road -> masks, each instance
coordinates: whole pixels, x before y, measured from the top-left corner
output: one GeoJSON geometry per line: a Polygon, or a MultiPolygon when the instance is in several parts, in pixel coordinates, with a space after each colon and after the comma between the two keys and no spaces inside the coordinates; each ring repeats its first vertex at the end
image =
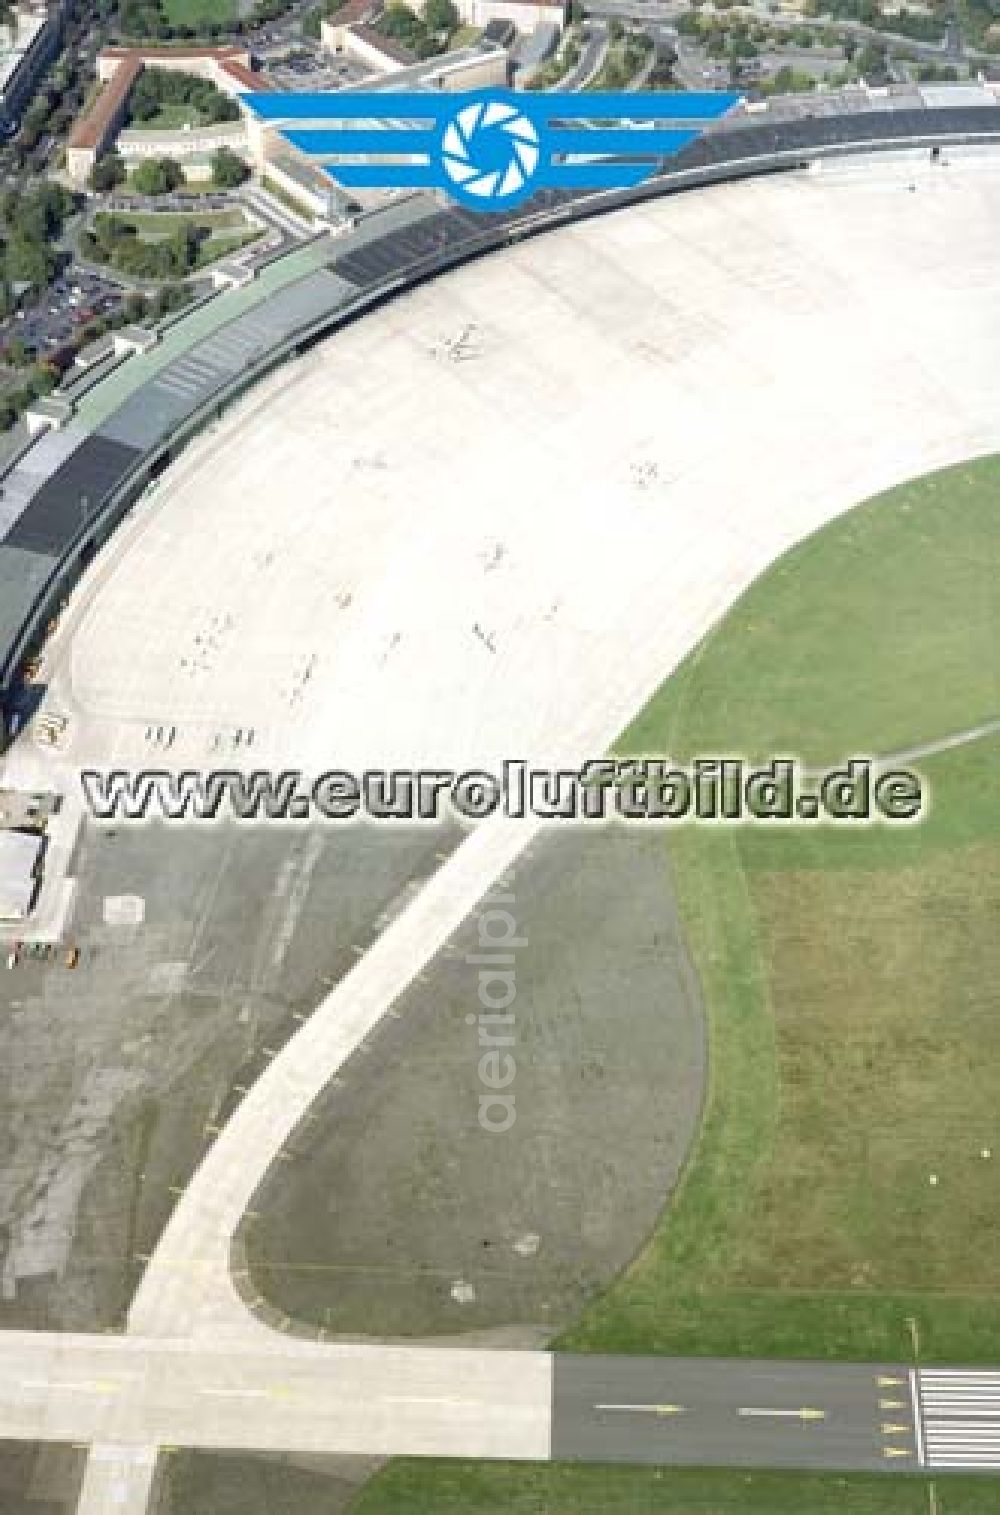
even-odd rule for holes
{"type": "Polygon", "coordinates": [[[607,22],[597,20],[589,25],[589,31],[577,63],[553,87],[553,92],[583,88],[598,73],[604,62],[609,48],[609,28],[607,22]]]}
{"type": "Polygon", "coordinates": [[[148,1485],[157,1446],[362,1455],[442,1455],[484,1458],[845,1470],[1000,1471],[1000,1370],[925,1369],[879,1364],[549,1355],[543,1352],[317,1344],[264,1334],[248,1345],[141,1338],[11,1332],[0,1335],[0,1435],[13,1439],[97,1443],[90,1476],[111,1508],[110,1490],[148,1485]]]}

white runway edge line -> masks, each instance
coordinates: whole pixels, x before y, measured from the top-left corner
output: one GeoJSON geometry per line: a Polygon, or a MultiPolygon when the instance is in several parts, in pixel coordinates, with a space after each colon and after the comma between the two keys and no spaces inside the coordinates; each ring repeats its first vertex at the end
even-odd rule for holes
{"type": "Polygon", "coordinates": [[[1000,1470],[1000,1371],[961,1369],[923,1369],[917,1371],[925,1450],[925,1467],[943,1470],[1000,1470]]]}

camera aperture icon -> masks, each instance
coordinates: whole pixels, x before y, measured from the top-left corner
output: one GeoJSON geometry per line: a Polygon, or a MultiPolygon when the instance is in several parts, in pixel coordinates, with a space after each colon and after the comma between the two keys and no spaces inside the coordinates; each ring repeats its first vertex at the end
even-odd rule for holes
{"type": "Polygon", "coordinates": [[[525,114],[509,103],[492,99],[483,99],[462,106],[443,126],[439,147],[442,169],[450,182],[454,196],[483,210],[490,204],[500,207],[526,198],[541,160],[541,146],[538,128],[525,114]]]}

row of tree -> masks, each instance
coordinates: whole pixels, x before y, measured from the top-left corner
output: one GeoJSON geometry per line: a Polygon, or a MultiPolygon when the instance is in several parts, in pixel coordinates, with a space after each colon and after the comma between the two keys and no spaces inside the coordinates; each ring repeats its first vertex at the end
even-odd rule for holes
{"type": "Polygon", "coordinates": [[[460,18],[453,0],[427,0],[420,15],[399,0],[394,0],[375,24],[382,34],[399,42],[421,59],[434,56],[447,49],[452,35],[460,24],[460,18]]]}
{"type": "MultiPolygon", "coordinates": [[[[150,196],[158,196],[177,190],[184,182],[183,168],[175,159],[165,156],[142,160],[133,173],[132,186],[137,193],[150,196]]],[[[249,176],[249,169],[243,160],[228,147],[222,146],[211,157],[212,182],[219,188],[234,188],[249,176]]],[[[110,192],[127,181],[128,174],[124,159],[117,152],[110,152],[97,161],[91,175],[91,187],[98,192],[110,192]]]]}

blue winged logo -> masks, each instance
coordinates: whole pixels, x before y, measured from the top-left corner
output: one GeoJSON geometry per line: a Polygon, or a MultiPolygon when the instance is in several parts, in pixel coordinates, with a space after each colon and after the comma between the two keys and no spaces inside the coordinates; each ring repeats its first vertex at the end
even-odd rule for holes
{"type": "Polygon", "coordinates": [[[347,189],[440,189],[467,207],[486,212],[510,209],[543,188],[596,189],[631,187],[649,176],[661,160],[680,151],[741,101],[738,94],[725,92],[533,93],[493,89],[462,93],[348,91],[244,94],[241,100],[261,121],[273,125],[290,145],[315,160],[332,179],[347,189]]]}

